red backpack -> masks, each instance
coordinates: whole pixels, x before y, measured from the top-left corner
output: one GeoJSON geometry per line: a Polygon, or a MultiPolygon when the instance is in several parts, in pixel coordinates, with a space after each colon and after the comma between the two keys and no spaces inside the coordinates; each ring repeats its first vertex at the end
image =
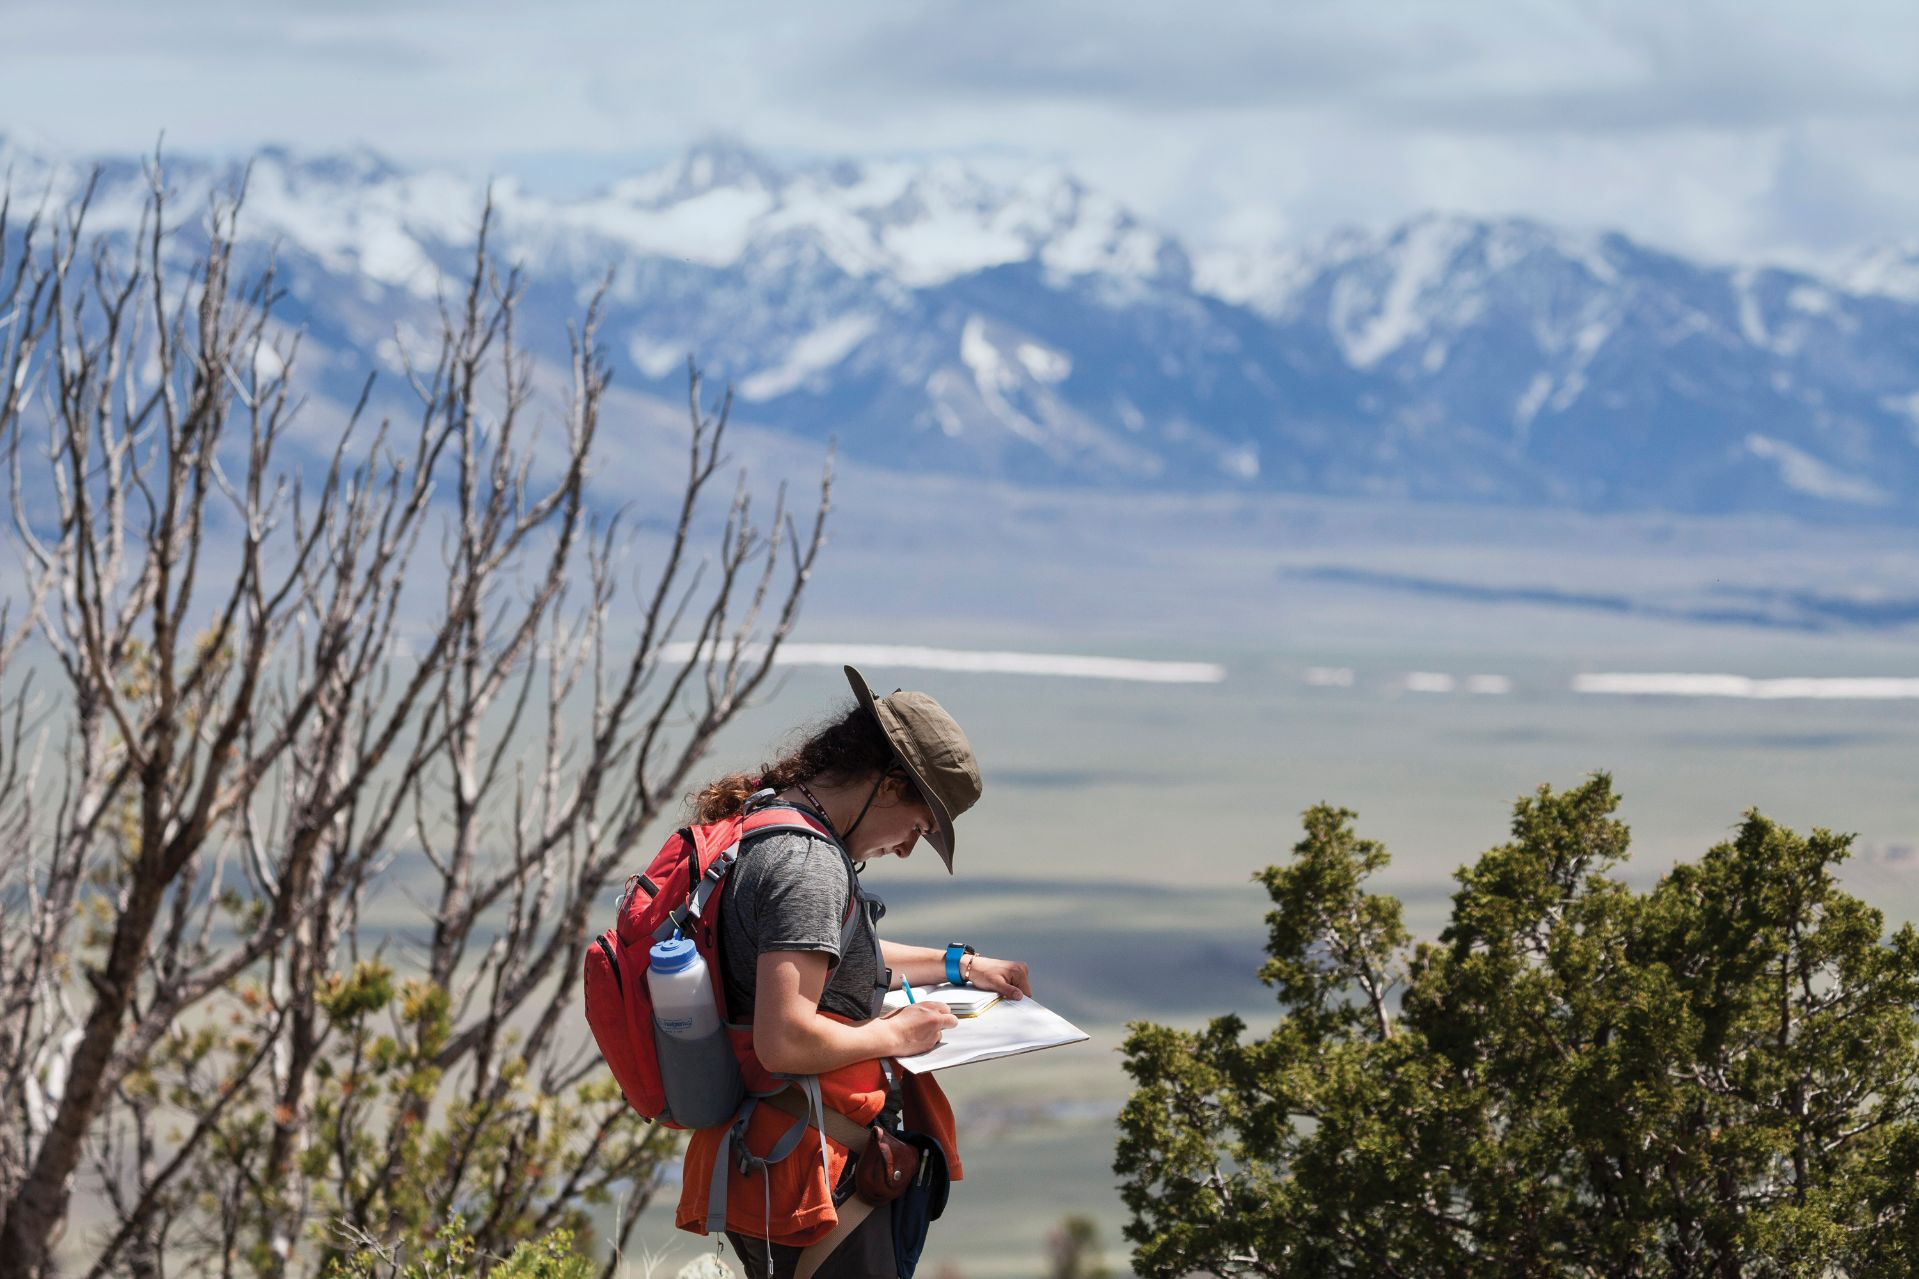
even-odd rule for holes
{"type": "MultiPolygon", "coordinates": [[[[654,1035],[653,1002],[646,979],[653,944],[678,934],[692,941],[711,974],[722,1023],[728,1022],[719,955],[718,895],[747,838],[778,830],[832,840],[832,836],[812,817],[798,809],[773,804],[711,823],[683,828],[669,838],[644,873],[629,877],[617,905],[616,923],[586,948],[584,971],[585,1014],[599,1049],[635,1112],[672,1127],[683,1127],[669,1111],[654,1035]]],[[[785,1086],[775,1080],[747,1078],[746,1089],[756,1094],[785,1086]]]]}

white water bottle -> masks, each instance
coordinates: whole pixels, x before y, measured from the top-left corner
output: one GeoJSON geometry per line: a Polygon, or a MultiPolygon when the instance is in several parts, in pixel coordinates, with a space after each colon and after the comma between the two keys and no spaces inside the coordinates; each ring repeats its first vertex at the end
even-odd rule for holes
{"type": "Polygon", "coordinates": [[[647,981],[652,998],[656,1023],[666,1034],[681,1040],[703,1039],[719,1029],[720,1022],[709,969],[692,941],[676,938],[655,944],[651,949],[647,981]]]}
{"type": "Polygon", "coordinates": [[[744,1096],[744,1083],[719,1013],[710,970],[692,941],[676,938],[653,945],[646,979],[654,1010],[655,1042],[670,1120],[687,1128],[703,1128],[730,1121],[744,1096]]]}

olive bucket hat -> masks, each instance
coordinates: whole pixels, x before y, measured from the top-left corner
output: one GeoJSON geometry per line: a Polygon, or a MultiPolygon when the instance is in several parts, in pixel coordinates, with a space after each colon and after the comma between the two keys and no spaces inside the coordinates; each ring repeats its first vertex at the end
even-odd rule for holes
{"type": "Polygon", "coordinates": [[[953,867],[954,834],[953,819],[976,803],[983,790],[975,755],[962,729],[934,698],[920,692],[898,691],[877,700],[860,671],[849,665],[844,667],[846,676],[861,705],[875,715],[897,757],[934,813],[937,829],[927,834],[951,874],[953,867]]]}

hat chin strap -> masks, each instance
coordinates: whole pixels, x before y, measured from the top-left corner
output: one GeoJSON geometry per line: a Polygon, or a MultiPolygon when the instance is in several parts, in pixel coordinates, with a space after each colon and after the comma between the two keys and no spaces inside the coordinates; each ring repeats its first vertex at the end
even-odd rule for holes
{"type": "Polygon", "coordinates": [[[879,791],[886,779],[886,774],[882,772],[856,818],[840,836],[842,843],[848,844],[848,854],[850,855],[850,841],[854,832],[861,823],[876,799],[879,791]]]}

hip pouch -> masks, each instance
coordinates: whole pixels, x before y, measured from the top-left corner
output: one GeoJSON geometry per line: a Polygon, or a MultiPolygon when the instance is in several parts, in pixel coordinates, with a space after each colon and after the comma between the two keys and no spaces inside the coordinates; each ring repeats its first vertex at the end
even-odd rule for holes
{"type": "Polygon", "coordinates": [[[855,1192],[861,1200],[876,1206],[882,1206],[895,1200],[909,1189],[912,1178],[917,1174],[921,1151],[909,1142],[874,1124],[869,1130],[869,1140],[859,1156],[855,1169],[855,1192]]]}

